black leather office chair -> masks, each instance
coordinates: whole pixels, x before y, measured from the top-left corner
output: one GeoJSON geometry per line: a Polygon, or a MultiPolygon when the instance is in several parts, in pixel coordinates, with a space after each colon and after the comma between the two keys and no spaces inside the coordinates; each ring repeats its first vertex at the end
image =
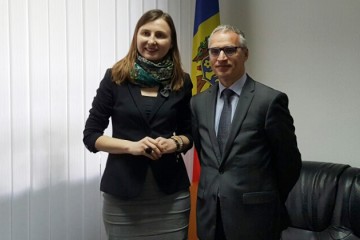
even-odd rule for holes
{"type": "Polygon", "coordinates": [[[282,233],[282,240],[360,240],[360,169],[343,164],[319,162],[303,161],[303,166],[300,177],[298,181],[290,193],[286,203],[290,218],[291,226],[282,233]]]}

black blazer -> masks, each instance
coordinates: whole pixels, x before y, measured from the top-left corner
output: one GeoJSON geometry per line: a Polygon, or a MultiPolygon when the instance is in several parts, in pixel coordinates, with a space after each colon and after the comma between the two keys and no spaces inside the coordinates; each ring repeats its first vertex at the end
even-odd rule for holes
{"type": "Polygon", "coordinates": [[[279,235],[282,229],[286,227],[287,215],[284,204],[288,194],[298,178],[301,166],[301,157],[297,145],[293,121],[288,108],[288,98],[285,94],[255,81],[248,76],[243,88],[233,119],[229,138],[226,144],[223,156],[221,157],[214,127],[215,123],[215,110],[218,88],[217,84],[192,98],[191,103],[193,114],[193,135],[195,146],[198,152],[201,165],[201,172],[198,190],[197,209],[197,229],[200,240],[213,240],[214,236],[216,216],[216,200],[219,196],[224,230],[228,240],[237,240],[241,239],[252,240],[279,239],[279,235]]]}
{"type": "MultiPolygon", "coordinates": [[[[89,116],[86,122],[83,141],[86,147],[92,152],[98,151],[95,147],[95,142],[97,138],[103,135],[104,131],[108,126],[110,117],[112,122],[112,137],[133,141],[137,141],[147,136],[154,138],[161,136],[167,138],[174,134],[188,136],[192,146],[191,128],[191,121],[190,100],[192,93],[192,84],[188,74],[185,75],[185,80],[184,87],[179,91],[175,92],[171,91],[168,97],[158,94],[157,98],[149,120],[146,116],[142,99],[140,87],[134,84],[128,82],[118,85],[112,82],[111,69],[108,69],[98,88],[97,93],[93,101],[89,116]]],[[[172,193],[189,187],[189,180],[185,166],[180,154],[164,154],[161,159],[154,161],[144,156],[136,156],[128,154],[109,154],[103,176],[102,177],[100,190],[107,193],[123,198],[133,198],[140,194],[149,165],[153,171],[154,176],[161,190],[166,193],[172,193]]]]}

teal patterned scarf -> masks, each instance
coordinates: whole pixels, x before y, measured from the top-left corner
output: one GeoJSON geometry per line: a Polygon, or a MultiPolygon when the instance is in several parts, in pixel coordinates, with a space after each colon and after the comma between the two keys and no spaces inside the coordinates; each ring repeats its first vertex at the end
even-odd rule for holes
{"type": "Polygon", "coordinates": [[[158,86],[163,87],[168,86],[172,78],[174,65],[170,57],[166,57],[165,59],[160,62],[156,63],[150,61],[139,55],[138,55],[134,65],[134,69],[131,72],[131,77],[134,79],[136,83],[143,87],[153,87],[158,86]]]}

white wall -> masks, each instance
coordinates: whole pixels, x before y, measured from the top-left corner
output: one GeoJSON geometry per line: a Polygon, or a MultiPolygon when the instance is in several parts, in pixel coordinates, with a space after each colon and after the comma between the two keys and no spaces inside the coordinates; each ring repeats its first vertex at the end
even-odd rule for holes
{"type": "Polygon", "coordinates": [[[290,109],[295,121],[296,130],[299,146],[304,160],[340,162],[360,167],[360,52],[360,0],[347,0],[343,1],[333,0],[303,0],[299,1],[277,0],[234,0],[230,1],[220,1],[221,22],[234,24],[244,31],[248,39],[250,51],[250,57],[247,65],[250,75],[257,80],[287,93],[290,99],[290,109]]]}

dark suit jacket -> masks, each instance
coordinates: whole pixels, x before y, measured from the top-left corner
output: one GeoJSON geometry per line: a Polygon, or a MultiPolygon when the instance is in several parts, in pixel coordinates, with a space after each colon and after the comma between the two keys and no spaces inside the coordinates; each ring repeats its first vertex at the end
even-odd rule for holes
{"type": "MultiPolygon", "coordinates": [[[[168,138],[175,133],[178,135],[186,135],[190,140],[192,146],[191,129],[191,121],[190,100],[192,92],[192,84],[189,75],[186,73],[184,86],[180,91],[174,92],[172,90],[167,98],[158,93],[157,98],[151,113],[150,120],[145,116],[145,112],[141,94],[140,87],[131,83],[124,83],[120,85],[116,85],[111,79],[111,69],[108,69],[97,91],[97,93],[93,101],[89,116],[86,122],[83,141],[86,147],[93,152],[98,152],[94,145],[97,138],[103,135],[104,131],[108,126],[110,117],[112,122],[112,136],[116,138],[125,139],[133,141],[137,141],[147,136],[155,138],[160,136],[168,138]]],[[[164,154],[160,160],[153,161],[144,156],[136,156],[128,154],[109,154],[103,176],[101,182],[101,191],[123,198],[132,198],[139,195],[143,186],[147,170],[150,165],[152,169],[156,180],[160,188],[166,193],[173,193],[179,190],[188,188],[189,182],[185,166],[180,154],[164,154]]]]}
{"type": "Polygon", "coordinates": [[[218,84],[193,97],[191,101],[193,116],[193,138],[200,159],[201,169],[197,203],[197,226],[198,235],[201,240],[210,240],[214,239],[216,215],[216,199],[220,198],[220,205],[225,234],[228,240],[237,240],[241,239],[252,240],[279,239],[280,231],[287,225],[287,215],[284,203],[289,192],[298,178],[301,166],[301,157],[297,145],[293,121],[288,108],[288,98],[285,94],[255,81],[248,76],[242,91],[234,116],[229,137],[222,157],[221,158],[214,126],[215,110],[218,88],[218,84]]]}

